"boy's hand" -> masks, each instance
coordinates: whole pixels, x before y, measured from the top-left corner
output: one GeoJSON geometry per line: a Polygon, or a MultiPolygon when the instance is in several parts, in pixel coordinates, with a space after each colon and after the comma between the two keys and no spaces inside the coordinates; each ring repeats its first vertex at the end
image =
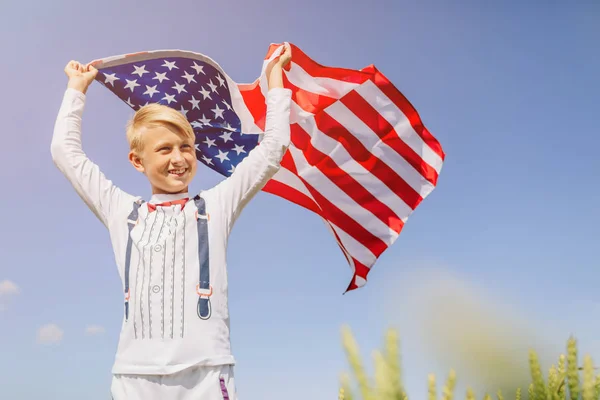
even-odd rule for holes
{"type": "Polygon", "coordinates": [[[68,83],[68,87],[79,91],[85,94],[89,86],[95,78],[98,72],[98,70],[90,64],[84,65],[76,61],[70,61],[66,66],[64,70],[66,74],[69,79],[68,83]]]}

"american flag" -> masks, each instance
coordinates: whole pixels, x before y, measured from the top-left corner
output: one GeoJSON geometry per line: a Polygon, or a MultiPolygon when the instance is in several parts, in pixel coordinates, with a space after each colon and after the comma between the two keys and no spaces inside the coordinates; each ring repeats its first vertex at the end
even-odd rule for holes
{"type": "MultiPolygon", "coordinates": [[[[396,87],[372,65],[360,70],[328,67],[318,64],[292,43],[292,58],[284,73],[284,86],[292,90],[291,131],[291,144],[282,161],[282,168],[262,190],[286,199],[318,214],[335,238],[354,273],[347,290],[352,290],[365,285],[368,273],[378,258],[398,237],[408,217],[436,186],[445,156],[441,145],[424,126],[417,111],[396,87]]],[[[215,61],[203,54],[179,50],[150,51],[105,58],[93,62],[99,71],[96,80],[114,93],[134,110],[153,102],[169,106],[183,113],[194,128],[197,159],[222,175],[229,176],[241,160],[260,142],[265,125],[267,84],[265,71],[269,63],[282,53],[283,44],[271,44],[264,60],[260,77],[253,84],[239,84],[233,81],[215,61]]]]}

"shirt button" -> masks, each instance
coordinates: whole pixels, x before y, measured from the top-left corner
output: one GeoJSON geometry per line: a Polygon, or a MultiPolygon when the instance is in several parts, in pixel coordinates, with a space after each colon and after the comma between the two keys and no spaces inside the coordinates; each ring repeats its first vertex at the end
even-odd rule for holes
{"type": "Polygon", "coordinates": [[[154,248],[155,252],[160,252],[162,250],[162,246],[160,244],[156,244],[154,248]]]}
{"type": "Polygon", "coordinates": [[[160,291],[160,286],[156,285],[152,287],[152,289],[154,293],[159,293],[160,291]]]}

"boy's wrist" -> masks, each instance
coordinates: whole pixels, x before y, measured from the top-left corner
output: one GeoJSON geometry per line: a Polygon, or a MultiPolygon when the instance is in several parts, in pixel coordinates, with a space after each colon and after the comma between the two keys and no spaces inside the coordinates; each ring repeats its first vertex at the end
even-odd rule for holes
{"type": "Polygon", "coordinates": [[[279,63],[275,63],[268,72],[268,89],[279,88],[283,88],[283,71],[282,67],[279,63]]]}
{"type": "Polygon", "coordinates": [[[67,86],[67,88],[73,89],[78,91],[84,94],[86,94],[88,86],[85,83],[78,80],[69,80],[67,86]]]}

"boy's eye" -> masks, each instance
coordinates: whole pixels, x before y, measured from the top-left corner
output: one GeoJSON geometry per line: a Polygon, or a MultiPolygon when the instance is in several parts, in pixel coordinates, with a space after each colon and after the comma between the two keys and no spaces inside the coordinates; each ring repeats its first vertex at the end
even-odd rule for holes
{"type": "Polygon", "coordinates": [[[162,147],[158,150],[161,151],[166,151],[170,150],[170,147],[166,146],[162,147]]]}

